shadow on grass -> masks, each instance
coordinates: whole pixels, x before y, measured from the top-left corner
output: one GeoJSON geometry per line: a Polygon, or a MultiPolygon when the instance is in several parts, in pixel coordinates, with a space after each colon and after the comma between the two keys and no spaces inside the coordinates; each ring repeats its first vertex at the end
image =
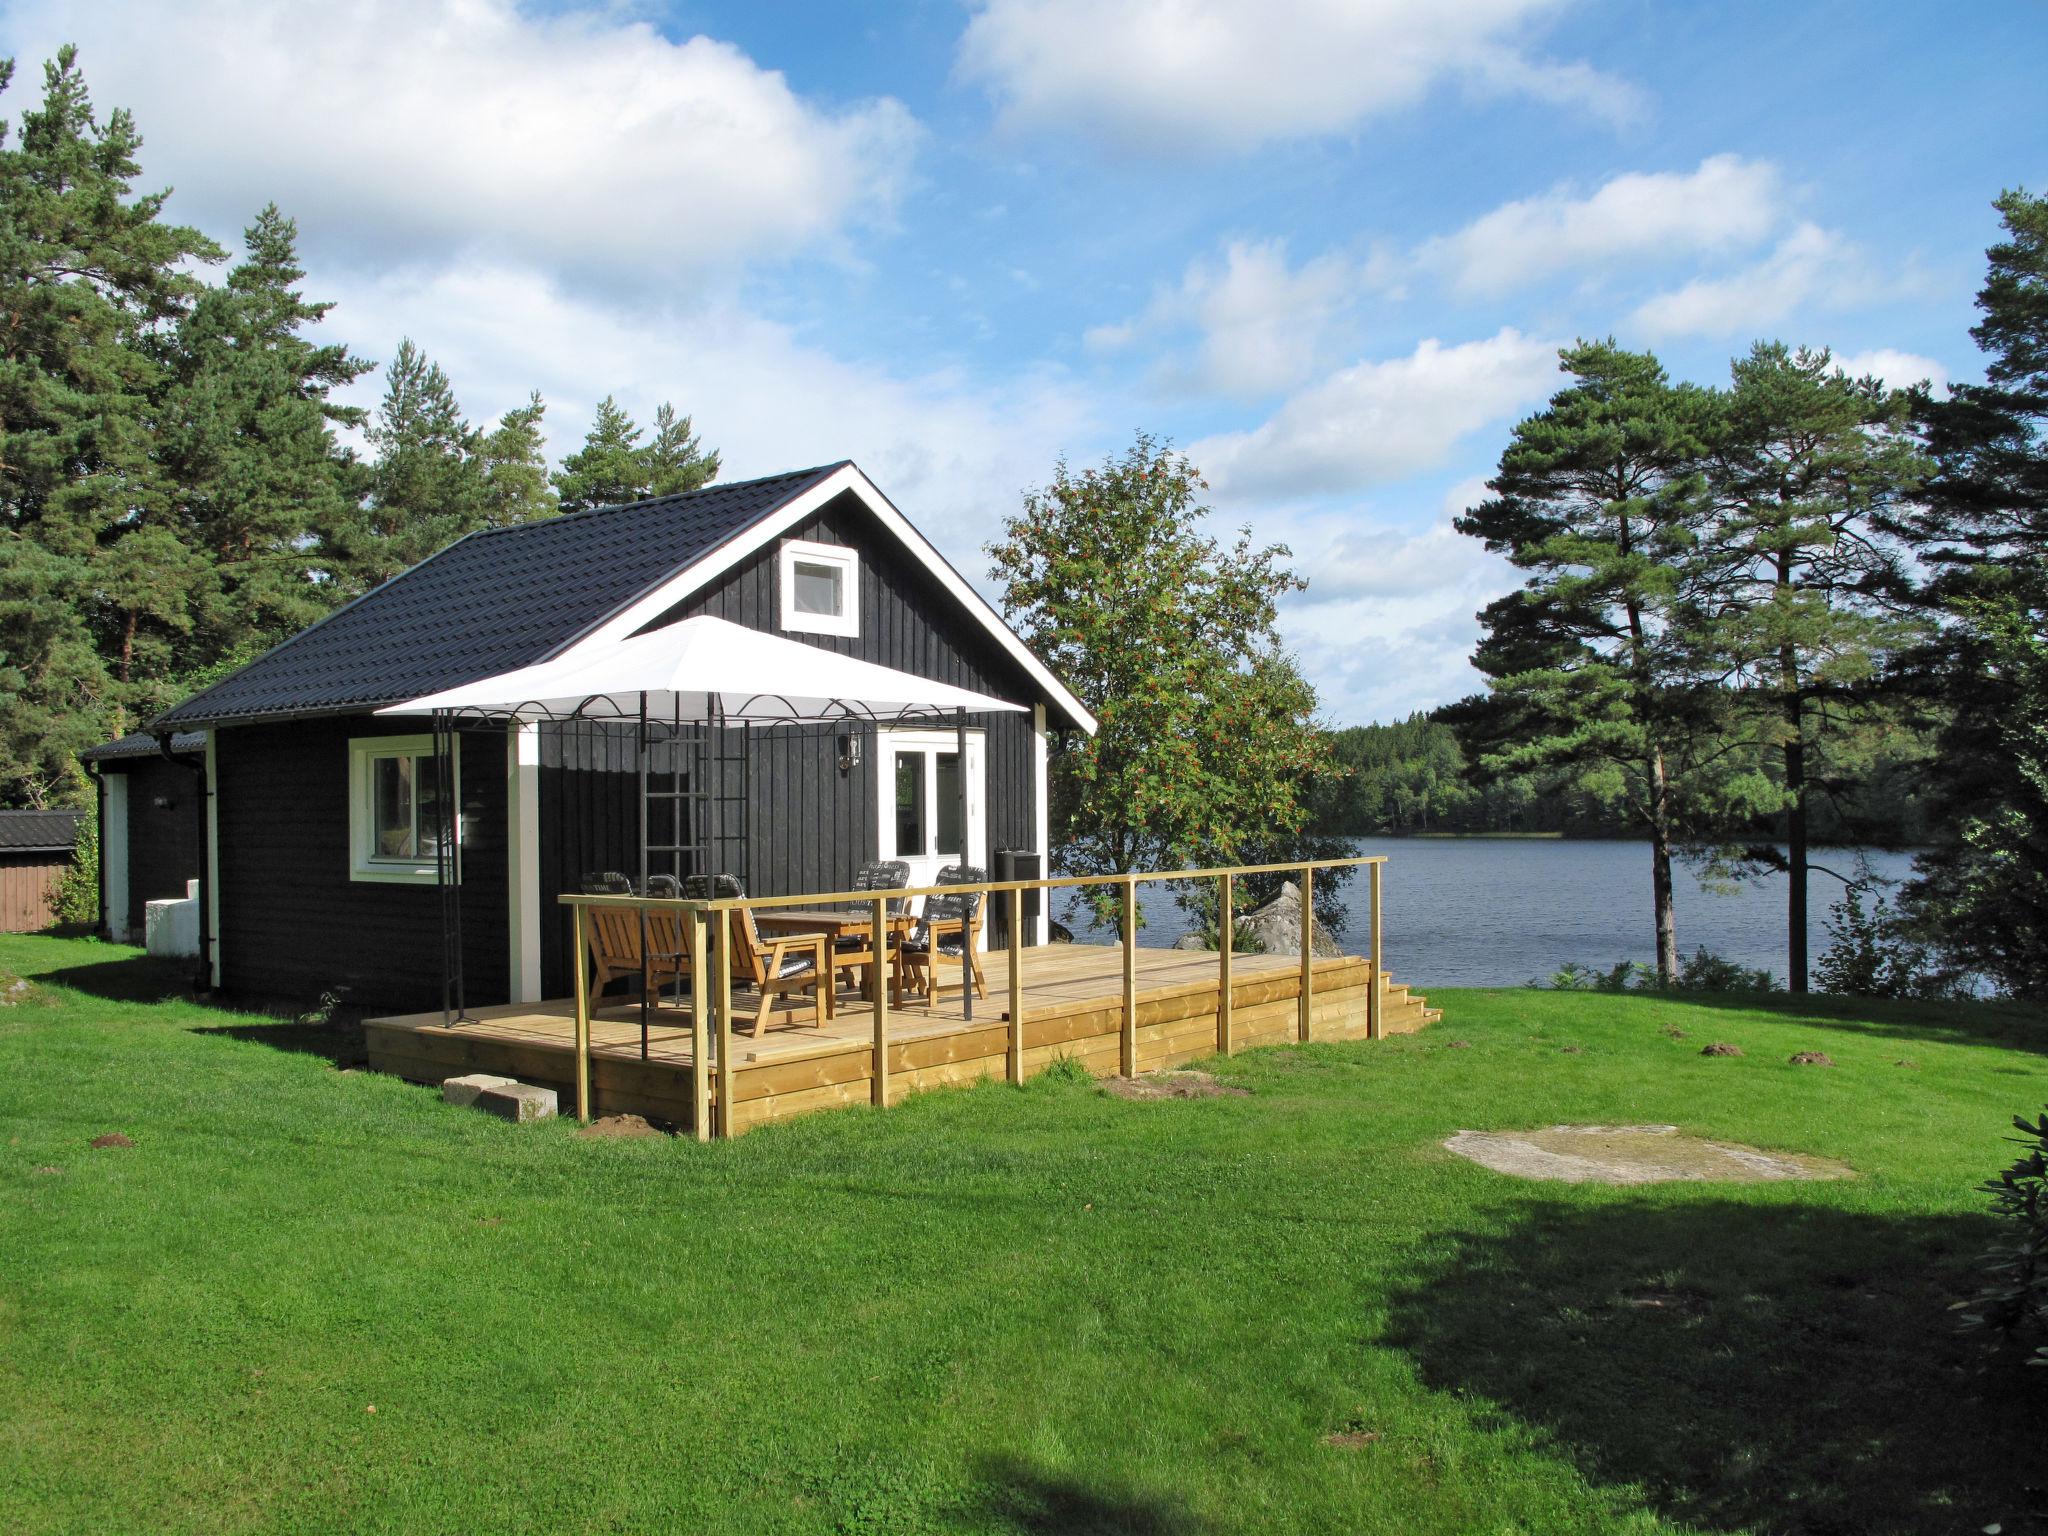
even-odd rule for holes
{"type": "Polygon", "coordinates": [[[1211,1527],[1174,1497],[1103,1485],[1048,1471],[1017,1457],[984,1460],[976,1469],[980,1492],[955,1514],[954,1522],[961,1530],[1023,1533],[1027,1536],[1053,1536],[1057,1533],[1102,1536],[1203,1536],[1211,1527]]]}
{"type": "Polygon", "coordinates": [[[194,1001],[193,964],[190,960],[166,960],[139,954],[85,964],[23,970],[22,975],[33,981],[59,986],[111,1001],[146,1003],[194,1001]]]}
{"type": "Polygon", "coordinates": [[[2048,1055],[2048,1018],[2038,1009],[2017,1004],[1976,1001],[1934,1002],[1841,997],[1830,995],[1674,992],[1643,995],[1710,1008],[1767,1014],[1784,1023],[1805,1024],[1889,1040],[1988,1045],[2048,1055]]]}
{"type": "Polygon", "coordinates": [[[1503,1417],[1543,1430],[1595,1480],[1635,1485],[1661,1515],[1707,1529],[1813,1533],[1977,1531],[2001,1524],[2007,1536],[2048,1530],[2048,1464],[2040,1455],[2048,1373],[2002,1362],[1983,1370],[1974,1343],[1958,1336],[1947,1304],[1968,1289],[1967,1265],[1991,1233],[1988,1218],[1896,1217],[1708,1199],[1622,1200],[1591,1209],[1541,1201],[1499,1233],[1441,1233],[1421,1276],[1390,1302],[1389,1341],[1411,1353],[1426,1385],[1492,1403],[1503,1417]]]}
{"type": "Polygon", "coordinates": [[[360,1020],[352,1017],[338,1017],[323,1021],[301,1021],[251,1022],[195,1027],[192,1032],[203,1036],[218,1036],[267,1046],[282,1051],[321,1057],[337,1068],[360,1068],[368,1062],[360,1020]]]}
{"type": "Polygon", "coordinates": [[[322,1057],[338,1067],[362,1066],[366,1060],[360,1016],[344,1010],[325,1020],[299,1021],[282,1017],[270,1018],[193,994],[191,962],[162,960],[144,955],[129,955],[124,958],[25,972],[29,979],[112,1001],[144,1004],[179,1003],[223,1022],[190,1024],[190,1032],[262,1044],[280,1050],[322,1057]]]}

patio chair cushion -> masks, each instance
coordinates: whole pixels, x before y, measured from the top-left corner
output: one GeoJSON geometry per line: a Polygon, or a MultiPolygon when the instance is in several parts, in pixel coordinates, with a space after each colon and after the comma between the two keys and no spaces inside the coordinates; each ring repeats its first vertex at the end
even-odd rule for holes
{"type": "Polygon", "coordinates": [[[695,900],[741,899],[747,894],[739,877],[729,873],[687,875],[681,882],[683,897],[695,900]]]}
{"type": "MultiPolygon", "coordinates": [[[[902,888],[910,884],[910,864],[902,860],[885,860],[865,863],[860,866],[851,888],[857,891],[882,891],[902,888]]],[[[888,905],[891,913],[899,913],[906,909],[909,898],[892,898],[888,905]]]]}
{"type": "Polygon", "coordinates": [[[815,955],[786,956],[776,970],[776,978],[783,979],[808,973],[815,968],[815,955]]]}
{"type": "Polygon", "coordinates": [[[588,895],[633,895],[633,882],[629,876],[620,871],[594,871],[585,873],[581,881],[581,893],[588,895]]]}
{"type": "MultiPolygon", "coordinates": [[[[906,941],[906,948],[923,953],[931,947],[929,925],[935,922],[957,922],[970,927],[979,912],[983,892],[975,891],[951,895],[927,896],[920,922],[906,941]]],[[[986,879],[986,872],[980,866],[942,866],[934,883],[941,886],[980,882],[986,879]]],[[[957,956],[962,948],[960,934],[941,937],[939,944],[939,953],[957,956]]]]}

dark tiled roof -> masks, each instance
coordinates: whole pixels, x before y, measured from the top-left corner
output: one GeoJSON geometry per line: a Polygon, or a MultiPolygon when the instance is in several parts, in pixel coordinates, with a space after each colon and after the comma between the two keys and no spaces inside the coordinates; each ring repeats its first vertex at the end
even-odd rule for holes
{"type": "Polygon", "coordinates": [[[69,852],[75,846],[78,826],[83,813],[75,810],[0,810],[0,852],[69,852]]]}
{"type": "Polygon", "coordinates": [[[837,469],[836,464],[468,535],[164,714],[153,728],[379,707],[540,661],[837,469]]]}
{"type": "MultiPolygon", "coordinates": [[[[80,761],[97,762],[159,756],[158,739],[154,734],[137,732],[79,753],[80,761]]],[[[176,733],[172,739],[172,751],[182,754],[202,753],[206,744],[205,731],[185,731],[176,733]]]]}

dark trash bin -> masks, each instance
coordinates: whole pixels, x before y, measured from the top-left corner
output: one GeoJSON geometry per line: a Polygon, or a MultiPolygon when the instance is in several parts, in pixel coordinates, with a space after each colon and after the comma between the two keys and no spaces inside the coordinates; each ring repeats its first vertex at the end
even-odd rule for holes
{"type": "MultiPolygon", "coordinates": [[[[993,855],[992,879],[1000,882],[1043,879],[1043,855],[1034,851],[998,848],[993,855]]],[[[989,920],[990,946],[996,948],[1007,947],[1010,904],[1008,893],[1000,893],[992,900],[989,920]]],[[[1037,889],[1023,893],[1024,932],[1021,941],[1028,945],[1036,942],[1037,922],[1045,893],[1037,889]]]]}

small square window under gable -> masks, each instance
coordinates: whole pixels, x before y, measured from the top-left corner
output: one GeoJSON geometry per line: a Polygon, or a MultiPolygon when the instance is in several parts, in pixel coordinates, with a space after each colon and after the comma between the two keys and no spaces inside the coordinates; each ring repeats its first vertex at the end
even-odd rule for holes
{"type": "Polygon", "coordinates": [[[803,540],[786,540],[780,545],[778,577],[780,628],[787,632],[853,637],[859,636],[860,585],[858,553],[851,548],[803,540]]]}

